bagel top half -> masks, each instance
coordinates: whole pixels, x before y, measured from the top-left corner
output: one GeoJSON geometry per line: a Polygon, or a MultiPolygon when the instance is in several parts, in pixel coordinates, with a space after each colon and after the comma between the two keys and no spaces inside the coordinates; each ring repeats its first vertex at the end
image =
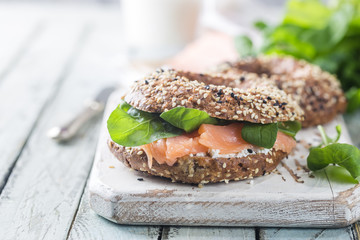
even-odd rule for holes
{"type": "Polygon", "coordinates": [[[297,101],[305,114],[305,118],[302,123],[303,127],[313,126],[326,123],[332,120],[336,115],[344,112],[346,108],[346,99],[342,90],[340,83],[334,75],[322,70],[318,67],[303,60],[297,60],[291,57],[280,57],[274,56],[266,57],[262,57],[245,59],[235,62],[222,64],[216,71],[220,76],[233,79],[232,87],[237,87],[252,84],[251,75],[256,75],[263,78],[266,84],[276,86],[287,93],[292,95],[293,99],[297,101]]]}
{"type": "MultiPolygon", "coordinates": [[[[244,121],[263,124],[284,121],[288,121],[303,120],[303,111],[291,97],[283,91],[274,86],[266,85],[258,87],[254,87],[254,83],[251,88],[246,89],[234,88],[225,86],[234,81],[222,77],[178,71],[171,69],[165,70],[161,69],[142,79],[137,81],[130,92],[126,95],[124,100],[129,104],[138,109],[146,112],[161,113],[176,107],[180,106],[197,109],[204,111],[212,117],[228,120],[244,121]]],[[[261,85],[262,79],[257,77],[253,80],[261,85]]]]}

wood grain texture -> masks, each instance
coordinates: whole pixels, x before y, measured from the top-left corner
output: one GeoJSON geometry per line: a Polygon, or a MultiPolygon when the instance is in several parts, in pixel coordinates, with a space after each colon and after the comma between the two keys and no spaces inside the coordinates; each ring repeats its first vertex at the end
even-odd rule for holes
{"type": "Polygon", "coordinates": [[[349,239],[353,240],[354,239],[349,229],[350,228],[328,229],[316,229],[286,228],[264,228],[260,230],[259,235],[261,240],[290,239],[313,240],[345,240],[349,239]]]}
{"type": "Polygon", "coordinates": [[[0,83],[6,76],[13,69],[24,54],[27,50],[40,34],[41,31],[43,30],[41,21],[37,19],[26,19],[20,18],[20,19],[15,16],[10,17],[8,16],[4,16],[3,12],[0,9],[0,51],[1,55],[0,60],[0,83]]]}
{"type": "Polygon", "coordinates": [[[84,194],[75,220],[68,239],[75,240],[101,240],[116,239],[137,240],[158,239],[160,232],[160,227],[152,226],[143,226],[121,225],[116,224],[101,217],[91,210],[89,203],[89,193],[87,188],[84,194]]]}
{"type": "MultiPolygon", "coordinates": [[[[156,177],[151,177],[128,169],[117,160],[110,152],[106,144],[108,137],[105,126],[103,125],[102,135],[97,152],[90,184],[90,202],[93,209],[99,214],[113,221],[124,224],[149,224],[184,225],[239,226],[287,226],[318,227],[322,226],[331,227],[348,225],[358,218],[358,205],[345,203],[344,199],[348,199],[346,193],[339,197],[339,201],[334,201],[334,197],[353,187],[354,183],[337,184],[336,192],[332,189],[328,179],[328,171],[320,171],[314,174],[315,178],[311,177],[305,168],[308,151],[305,147],[310,143],[317,145],[320,140],[315,128],[303,130],[297,135],[300,141],[295,152],[277,168],[278,174],[273,174],[255,179],[251,181],[245,181],[204,185],[202,189],[183,184],[175,183],[156,177]],[[145,179],[141,182],[137,181],[138,176],[145,179]]],[[[113,95],[109,102],[105,118],[116,105],[122,92],[113,95]]],[[[334,133],[336,124],[343,124],[342,118],[338,118],[333,122],[324,126],[330,134],[334,133]]],[[[345,128],[341,141],[346,142],[350,141],[345,128]]],[[[352,193],[356,190],[348,190],[352,193]]]]}
{"type": "MultiPolygon", "coordinates": [[[[49,128],[62,122],[81,110],[83,106],[84,100],[91,98],[103,87],[119,79],[119,74],[121,70],[113,61],[117,59],[118,53],[113,47],[115,41],[120,39],[118,35],[113,34],[112,28],[105,27],[106,31],[99,30],[96,25],[85,25],[81,24],[82,28],[75,31],[77,36],[82,36],[78,40],[78,49],[72,51],[74,56],[66,67],[66,72],[59,75],[64,80],[56,87],[58,91],[50,95],[46,106],[18,160],[6,186],[3,191],[0,200],[0,231],[3,239],[61,239],[66,238],[81,197],[85,183],[89,173],[93,159],[94,151],[98,136],[98,123],[94,122],[89,126],[91,130],[84,133],[69,143],[60,145],[45,136],[49,128]],[[110,35],[117,38],[109,39],[110,35]],[[102,34],[107,31],[107,35],[102,34]]],[[[66,24],[61,35],[65,38],[71,38],[71,28],[66,24]]],[[[54,38],[62,36],[57,36],[54,25],[54,38]]],[[[57,51],[66,51],[58,46],[57,51]]],[[[36,89],[39,95],[42,89],[36,89]]],[[[49,76],[44,74],[44,78],[49,76]]],[[[39,84],[39,80],[34,82],[39,84]]],[[[21,102],[20,99],[14,99],[21,102]]]]}
{"type": "Polygon", "coordinates": [[[2,153],[0,157],[0,189],[2,189],[8,174],[16,160],[33,128],[47,101],[52,99],[58,85],[63,79],[63,75],[66,71],[67,63],[71,61],[72,55],[82,33],[81,29],[84,24],[74,24],[70,26],[62,24],[46,25],[44,31],[40,31],[35,42],[31,45],[13,70],[7,74],[6,78],[2,80],[0,91],[0,110],[3,114],[0,120],[0,152],[2,153]]]}
{"type": "Polygon", "coordinates": [[[236,228],[214,227],[210,227],[212,228],[206,227],[164,227],[162,234],[162,240],[204,240],[212,239],[225,240],[231,240],[235,239],[242,240],[251,240],[255,239],[255,228],[236,228]]]}

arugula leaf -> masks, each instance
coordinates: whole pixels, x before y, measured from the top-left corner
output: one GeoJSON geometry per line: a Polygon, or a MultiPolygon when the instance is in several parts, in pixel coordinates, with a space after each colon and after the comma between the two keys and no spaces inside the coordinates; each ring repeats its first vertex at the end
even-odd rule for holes
{"type": "Polygon", "coordinates": [[[310,170],[314,171],[322,169],[326,167],[330,164],[336,164],[340,166],[345,168],[351,175],[356,180],[360,175],[360,150],[353,145],[347,144],[337,143],[340,137],[341,133],[341,125],[336,125],[337,136],[334,138],[330,138],[325,132],[323,126],[318,126],[322,140],[321,144],[318,146],[310,149],[310,153],[307,159],[307,164],[310,170]]]}
{"type": "Polygon", "coordinates": [[[170,123],[174,126],[181,129],[185,130],[187,132],[191,132],[198,128],[202,124],[217,124],[218,120],[209,116],[206,112],[196,109],[181,107],[177,107],[165,112],[163,112],[160,116],[161,118],[170,123]]]}
{"type": "Polygon", "coordinates": [[[278,129],[278,125],[277,123],[265,124],[260,124],[250,123],[246,122],[243,127],[241,133],[243,139],[247,142],[255,145],[258,146],[266,148],[271,148],[274,146],[277,136],[278,129]]]}
{"type": "Polygon", "coordinates": [[[122,100],[119,105],[111,114],[107,122],[107,127],[110,134],[112,140],[120,145],[128,147],[139,146],[147,144],[162,138],[167,138],[177,136],[182,134],[184,132],[182,130],[177,128],[163,120],[156,114],[141,111],[133,107],[122,100]]]}
{"type": "Polygon", "coordinates": [[[301,129],[301,123],[297,121],[287,121],[285,122],[279,122],[278,125],[279,131],[280,131],[294,138],[295,138],[296,133],[301,129]]]}
{"type": "Polygon", "coordinates": [[[326,167],[331,163],[336,164],[345,168],[349,171],[353,178],[356,178],[360,176],[360,151],[355,146],[347,144],[335,143],[327,146],[323,148],[314,148],[310,150],[310,153],[307,159],[307,164],[310,170],[314,171],[322,169],[326,167]]]}
{"type": "Polygon", "coordinates": [[[327,135],[324,129],[320,124],[318,127],[317,127],[320,133],[322,140],[322,141],[317,147],[327,146],[328,145],[334,143],[338,143],[336,142],[340,139],[342,128],[341,130],[341,125],[337,125],[336,128],[337,136],[333,139],[327,136],[327,135]]]}

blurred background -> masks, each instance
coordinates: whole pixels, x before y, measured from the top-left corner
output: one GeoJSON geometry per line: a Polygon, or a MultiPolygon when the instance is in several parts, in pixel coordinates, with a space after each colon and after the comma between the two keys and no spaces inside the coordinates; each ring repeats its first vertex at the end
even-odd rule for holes
{"type": "MultiPolygon", "coordinates": [[[[165,65],[192,71],[204,71],[223,61],[231,61],[241,57],[255,56],[261,54],[285,54],[309,61],[338,76],[349,100],[349,112],[355,111],[360,105],[360,58],[360,20],[359,0],[332,0],[326,1],[312,0],[178,0],[5,0],[0,0],[0,61],[5,62],[0,70],[0,76],[9,73],[9,66],[19,60],[21,55],[47,31],[53,32],[48,36],[62,35],[52,40],[52,52],[61,47],[68,34],[71,39],[71,28],[85,39],[92,35],[102,38],[105,44],[102,48],[106,48],[107,56],[92,69],[99,69],[99,78],[116,78],[124,74],[126,79],[134,79],[156,67],[165,65]],[[65,34],[60,34],[59,29],[65,29],[65,34]]],[[[43,44],[44,51],[50,53],[43,44]]],[[[92,61],[99,62],[99,58],[92,61]]],[[[35,58],[33,64],[37,63],[35,58]]]]}

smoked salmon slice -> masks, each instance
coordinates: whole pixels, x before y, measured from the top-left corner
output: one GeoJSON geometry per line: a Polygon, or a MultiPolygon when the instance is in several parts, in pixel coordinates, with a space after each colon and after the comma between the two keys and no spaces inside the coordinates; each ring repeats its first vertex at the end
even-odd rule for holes
{"type": "Polygon", "coordinates": [[[241,132],[243,125],[242,123],[232,123],[232,124],[224,126],[213,125],[209,124],[202,124],[199,129],[200,137],[199,142],[203,145],[210,149],[219,150],[221,154],[228,154],[241,152],[245,149],[254,147],[254,145],[247,143],[241,136],[241,132]]]}
{"type": "MultiPolygon", "coordinates": [[[[153,158],[160,164],[167,163],[170,167],[176,162],[177,158],[192,154],[202,153],[206,153],[208,150],[208,148],[200,144],[199,141],[200,137],[198,137],[198,133],[194,132],[196,133],[192,133],[165,139],[161,139],[151,143],[141,146],[147,155],[148,159],[153,158]]],[[[150,169],[152,165],[152,160],[148,161],[150,169]]]]}
{"type": "MultiPolygon", "coordinates": [[[[165,163],[171,167],[176,162],[178,158],[192,154],[205,153],[211,150],[219,150],[221,154],[229,154],[238,153],[246,149],[253,149],[257,147],[247,142],[241,137],[241,131],[244,123],[234,123],[224,126],[206,124],[202,124],[198,130],[191,133],[186,133],[180,136],[165,139],[161,139],[151,143],[141,146],[141,147],[145,152],[148,158],[148,164],[151,169],[153,157],[160,165],[165,163]]],[[[278,130],[277,138],[273,148],[288,153],[290,153],[297,143],[293,138],[279,131],[278,130]]]]}
{"type": "Polygon", "coordinates": [[[276,150],[280,150],[284,152],[289,153],[291,152],[293,148],[295,148],[296,145],[296,141],[291,137],[280,131],[278,131],[277,136],[277,138],[273,147],[276,150]]]}
{"type": "Polygon", "coordinates": [[[174,137],[172,138],[168,138],[166,142],[167,146],[167,148],[166,155],[168,159],[167,163],[171,166],[175,163],[177,158],[180,157],[185,156],[190,154],[205,153],[207,152],[208,148],[204,146],[199,143],[199,137],[191,138],[183,135],[181,136],[174,137]]]}

